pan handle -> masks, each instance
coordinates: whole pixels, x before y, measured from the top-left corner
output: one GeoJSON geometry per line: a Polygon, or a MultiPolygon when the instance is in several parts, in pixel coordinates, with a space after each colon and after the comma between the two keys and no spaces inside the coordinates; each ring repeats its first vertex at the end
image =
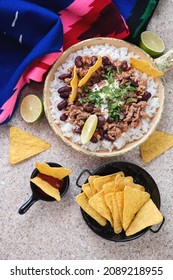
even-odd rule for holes
{"type": "Polygon", "coordinates": [[[82,171],[78,177],[76,181],[76,185],[81,188],[82,188],[82,185],[79,184],[79,181],[84,173],[89,173],[87,174],[91,175],[91,172],[87,169],[86,169],[82,171]]]}
{"type": "Polygon", "coordinates": [[[173,48],[171,49],[163,55],[158,58],[154,59],[154,63],[155,62],[157,66],[160,71],[164,72],[168,71],[172,66],[173,68],[173,48]]]}
{"type": "Polygon", "coordinates": [[[39,200],[39,198],[35,197],[33,196],[35,195],[32,195],[27,202],[26,202],[22,205],[18,211],[18,213],[22,215],[22,214],[26,213],[26,212],[35,202],[39,200]]]}
{"type": "Polygon", "coordinates": [[[151,231],[154,233],[155,233],[159,232],[163,225],[165,221],[165,220],[164,216],[163,219],[159,227],[155,230],[154,231],[151,227],[150,230],[151,231]]]}

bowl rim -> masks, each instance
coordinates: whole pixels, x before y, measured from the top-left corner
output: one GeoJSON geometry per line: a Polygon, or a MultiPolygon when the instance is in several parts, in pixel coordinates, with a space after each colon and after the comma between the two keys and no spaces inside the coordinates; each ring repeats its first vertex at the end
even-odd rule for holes
{"type": "Polygon", "coordinates": [[[76,51],[86,46],[88,47],[94,45],[99,45],[108,44],[112,45],[116,47],[127,47],[128,51],[132,51],[140,56],[140,58],[149,61],[152,65],[156,67],[154,60],[150,56],[137,46],[122,40],[113,38],[97,37],[99,38],[93,38],[82,41],[66,49],[63,53],[57,60],[50,70],[45,80],[43,91],[43,100],[45,112],[48,122],[51,127],[54,131],[57,136],[61,139],[68,145],[77,151],[87,155],[99,157],[110,157],[119,156],[139,146],[148,139],[149,136],[153,133],[157,126],[160,121],[162,115],[165,97],[164,90],[163,80],[160,78],[155,79],[158,85],[158,89],[160,105],[155,116],[151,120],[151,124],[149,129],[147,133],[143,135],[140,139],[127,143],[123,148],[119,149],[114,149],[110,152],[111,151],[100,151],[94,152],[82,147],[82,145],[75,143],[70,139],[63,135],[59,125],[55,122],[51,114],[50,109],[51,104],[50,99],[51,94],[49,89],[52,81],[53,81],[56,70],[68,57],[71,53],[76,51]]]}

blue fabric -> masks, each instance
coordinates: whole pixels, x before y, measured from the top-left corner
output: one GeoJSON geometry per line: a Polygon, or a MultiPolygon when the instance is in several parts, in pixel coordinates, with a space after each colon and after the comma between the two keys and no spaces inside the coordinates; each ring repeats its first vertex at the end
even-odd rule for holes
{"type": "Polygon", "coordinates": [[[120,12],[123,16],[126,21],[130,16],[137,1],[138,0],[122,0],[124,1],[117,0],[113,0],[113,3],[116,5],[120,12]]]}
{"type": "MultiPolygon", "coordinates": [[[[37,58],[53,52],[58,52],[62,46],[63,42],[63,33],[62,24],[57,12],[64,8],[74,1],[70,0],[63,1],[51,0],[48,1],[44,0],[5,0],[1,0],[0,3],[0,108],[10,97],[14,93],[14,88],[27,66],[37,58]],[[13,27],[12,24],[15,18],[16,12],[18,13],[17,19],[13,27]],[[22,43],[19,43],[21,39],[22,43]],[[56,13],[52,11],[53,9],[56,13]]],[[[4,123],[8,122],[11,116],[4,122],[4,123]]]]}

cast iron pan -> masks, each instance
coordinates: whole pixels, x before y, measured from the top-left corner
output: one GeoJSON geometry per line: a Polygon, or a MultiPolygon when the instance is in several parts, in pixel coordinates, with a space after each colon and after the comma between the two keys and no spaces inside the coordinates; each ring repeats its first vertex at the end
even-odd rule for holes
{"type": "MultiPolygon", "coordinates": [[[[150,194],[151,198],[159,210],[160,208],[160,196],[158,188],[155,182],[151,176],[145,170],[138,166],[134,164],[127,162],[111,162],[103,165],[99,167],[91,173],[88,169],[83,170],[76,181],[76,185],[81,188],[82,187],[79,182],[82,176],[86,173],[90,176],[94,175],[98,175],[102,176],[107,175],[121,171],[123,171],[126,176],[133,176],[134,182],[140,184],[144,186],[146,191],[150,194]]],[[[144,234],[149,230],[155,233],[159,231],[164,223],[164,219],[157,229],[152,229],[150,226],[137,233],[131,236],[126,236],[124,231],[119,234],[115,234],[109,222],[104,227],[100,225],[92,218],[81,208],[82,215],[85,221],[92,231],[103,238],[113,241],[118,242],[124,242],[136,239],[144,234]]],[[[88,183],[88,179],[86,179],[84,183],[88,183]]]]}
{"type": "MultiPolygon", "coordinates": [[[[24,214],[36,201],[41,200],[51,202],[51,201],[55,201],[55,199],[44,192],[32,182],[30,180],[30,185],[32,193],[32,194],[28,201],[23,204],[20,208],[18,212],[20,213],[18,214],[24,214]]],[[[60,188],[60,193],[61,197],[63,197],[67,191],[69,187],[69,181],[70,183],[69,176],[66,176],[63,180],[63,185],[61,189],[60,188]]],[[[37,168],[35,168],[32,173],[30,178],[32,179],[32,178],[36,177],[39,172],[37,168]]],[[[47,164],[52,167],[62,167],[60,164],[51,162],[48,162],[47,164]]]]}

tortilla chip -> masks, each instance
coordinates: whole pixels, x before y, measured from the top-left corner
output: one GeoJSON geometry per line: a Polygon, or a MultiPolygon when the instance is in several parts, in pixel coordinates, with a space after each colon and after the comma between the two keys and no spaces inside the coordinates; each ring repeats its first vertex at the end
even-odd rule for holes
{"type": "Polygon", "coordinates": [[[141,154],[143,161],[147,163],[154,159],[156,157],[160,155],[173,146],[173,134],[170,134],[165,132],[161,132],[156,130],[144,143],[140,146],[141,154]]]}
{"type": "Polygon", "coordinates": [[[82,193],[81,193],[76,197],[76,201],[83,210],[90,216],[100,224],[101,226],[105,226],[106,224],[106,219],[99,214],[96,210],[92,208],[88,202],[88,199],[84,192],[82,193]]]}
{"type": "Polygon", "coordinates": [[[115,185],[114,180],[113,182],[109,182],[103,185],[102,190],[103,188],[104,194],[105,195],[115,191],[115,185]]]}
{"type": "Polygon", "coordinates": [[[10,130],[10,157],[9,159],[11,164],[15,164],[27,159],[40,153],[50,148],[51,145],[47,142],[28,133],[20,129],[15,127],[11,127],[10,130]]]}
{"type": "Polygon", "coordinates": [[[124,202],[124,192],[122,191],[120,192],[115,193],[115,196],[116,198],[118,211],[121,223],[122,225],[123,223],[123,216],[124,202]]]}
{"type": "Polygon", "coordinates": [[[111,175],[100,176],[100,177],[93,180],[93,182],[95,189],[97,189],[98,192],[102,190],[103,185],[109,182],[114,182],[114,181],[117,175],[118,176],[122,176],[125,174],[122,172],[116,172],[118,173],[109,174],[111,175]]]}
{"type": "Polygon", "coordinates": [[[130,176],[122,177],[121,174],[118,174],[116,178],[115,179],[115,191],[117,192],[119,191],[123,191],[125,187],[126,186],[131,183],[133,183],[133,178],[130,176]]]}
{"type": "Polygon", "coordinates": [[[93,197],[89,199],[89,203],[91,207],[92,207],[103,217],[108,220],[111,224],[112,226],[113,224],[112,216],[110,210],[107,205],[104,197],[104,193],[103,190],[99,192],[93,196],[93,197]]]}
{"type": "Polygon", "coordinates": [[[139,184],[133,183],[129,183],[127,186],[138,189],[142,191],[146,191],[145,190],[144,186],[143,186],[139,184]]]}
{"type": "Polygon", "coordinates": [[[115,234],[119,234],[122,230],[122,225],[119,213],[117,202],[116,197],[116,193],[113,193],[112,196],[112,207],[113,225],[115,234]]]}
{"type": "Polygon", "coordinates": [[[32,182],[41,189],[43,190],[43,192],[54,198],[58,201],[62,200],[61,199],[60,193],[59,190],[53,187],[47,182],[36,176],[37,177],[35,177],[32,179],[29,180],[32,182]]]}
{"type": "Polygon", "coordinates": [[[129,226],[135,215],[144,204],[145,203],[150,199],[150,194],[146,192],[133,188],[126,186],[124,190],[124,201],[123,220],[123,229],[126,231],[129,226]]]}
{"type": "Polygon", "coordinates": [[[143,60],[132,57],[130,57],[130,64],[135,68],[142,72],[147,74],[148,76],[152,76],[154,78],[161,77],[165,74],[163,72],[154,67],[153,66],[150,62],[143,60]]]}
{"type": "Polygon", "coordinates": [[[151,199],[145,203],[138,212],[126,232],[126,236],[129,236],[134,234],[149,226],[155,225],[160,223],[163,221],[163,217],[161,213],[156,206],[152,200],[151,199]]]}
{"type": "Polygon", "coordinates": [[[89,199],[93,196],[90,185],[89,183],[85,183],[87,184],[83,184],[82,187],[83,192],[84,192],[88,199],[89,199]]]}
{"type": "Polygon", "coordinates": [[[39,172],[46,175],[51,176],[60,180],[61,180],[65,177],[72,173],[73,172],[69,169],[61,167],[52,167],[45,163],[41,162],[40,163],[36,163],[35,165],[39,172]]]}
{"type": "Polygon", "coordinates": [[[112,196],[113,192],[111,192],[106,194],[105,195],[105,201],[112,215],[113,209],[112,200],[112,196]]]}
{"type": "Polygon", "coordinates": [[[92,193],[93,193],[93,195],[97,193],[97,189],[95,189],[93,182],[95,178],[101,177],[98,175],[92,175],[94,176],[89,176],[88,181],[90,185],[92,193]]]}

